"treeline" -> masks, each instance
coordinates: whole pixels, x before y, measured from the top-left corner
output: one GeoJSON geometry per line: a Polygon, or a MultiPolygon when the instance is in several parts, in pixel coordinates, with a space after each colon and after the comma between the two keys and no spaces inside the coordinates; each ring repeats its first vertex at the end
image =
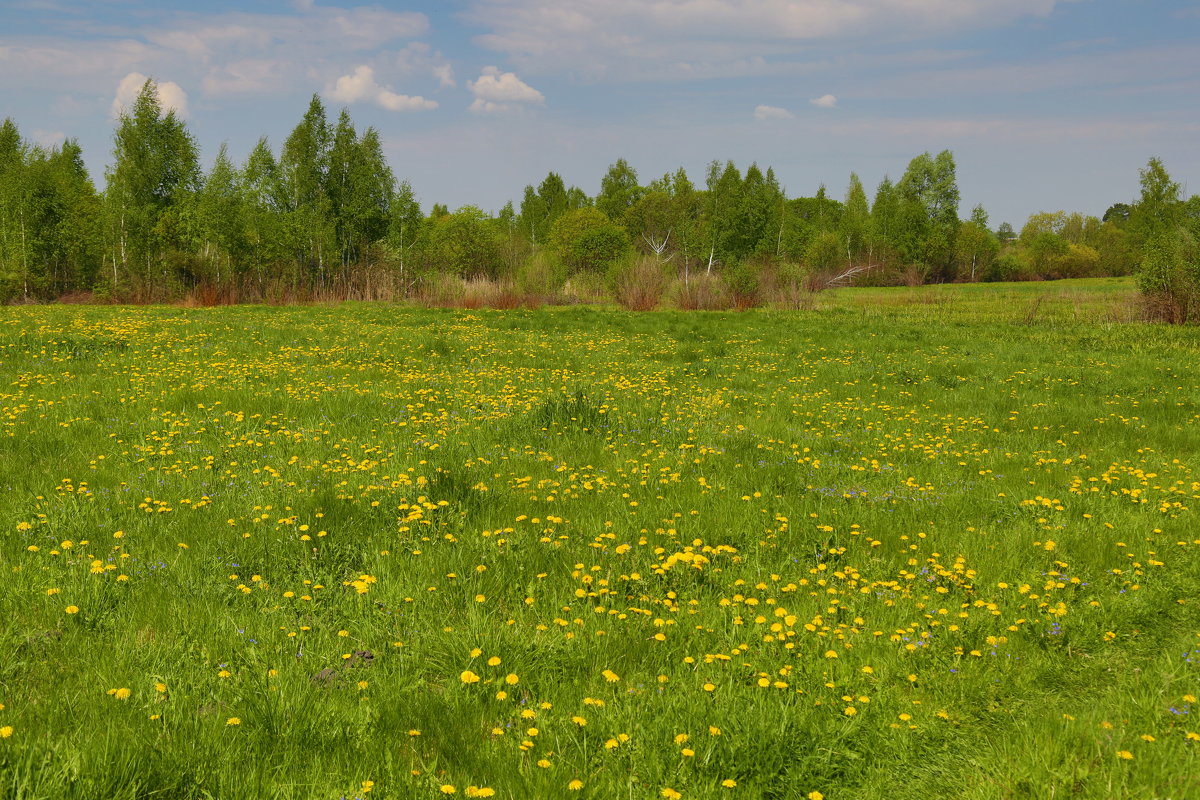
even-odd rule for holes
{"type": "Polygon", "coordinates": [[[1171,289],[1194,257],[1200,198],[1184,199],[1156,160],[1143,173],[1143,199],[1115,205],[1101,218],[1058,212],[1034,214],[1018,233],[1007,222],[994,229],[978,205],[962,220],[954,157],[950,151],[914,157],[898,181],[885,178],[871,196],[854,173],[842,200],[829,197],[823,185],[812,197],[787,197],[772,169],[712,162],[699,186],[681,169],[645,183],[623,159],[610,167],[595,198],[553,173],[494,215],[473,206],[422,210],[409,183],[396,179],[384,156],[377,130],[358,132],[346,110],[332,123],[317,95],[277,154],[264,137],[239,166],[222,146],[207,174],[201,171],[198,144],[177,115],[162,108],[150,80],[118,120],[103,192],[96,190],[73,140],[49,149],[26,143],[11,119],[0,125],[0,301],[43,301],[75,295],[103,300],[158,302],[189,298],[204,303],[344,297],[370,299],[417,295],[431,302],[512,304],[611,296],[632,307],[652,307],[671,293],[682,307],[746,306],[831,286],[1044,279],[1131,274],[1149,258],[1171,277],[1143,283],[1149,293],[1171,289]]]}

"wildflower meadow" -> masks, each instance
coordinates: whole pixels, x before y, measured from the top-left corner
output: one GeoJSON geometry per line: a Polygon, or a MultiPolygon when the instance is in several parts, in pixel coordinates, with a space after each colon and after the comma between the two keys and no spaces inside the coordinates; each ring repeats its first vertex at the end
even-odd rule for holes
{"type": "Polygon", "coordinates": [[[1200,798],[1200,462],[1200,344],[1193,329],[1141,323],[1124,315],[1128,279],[1041,283],[836,290],[802,311],[632,313],[588,306],[499,311],[422,309],[383,304],[205,308],[29,306],[0,309],[0,798],[596,798],[1200,798]]]}

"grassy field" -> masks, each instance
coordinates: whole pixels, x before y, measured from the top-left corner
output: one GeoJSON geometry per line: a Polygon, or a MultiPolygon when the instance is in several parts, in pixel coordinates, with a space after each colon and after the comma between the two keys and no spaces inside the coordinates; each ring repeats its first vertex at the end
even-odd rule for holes
{"type": "Polygon", "coordinates": [[[1200,338],[1195,331],[1133,322],[1128,281],[832,291],[801,312],[633,313],[587,308],[465,312],[386,306],[182,308],[25,307],[0,309],[0,798],[827,798],[1200,798],[1200,564],[1200,338]]]}

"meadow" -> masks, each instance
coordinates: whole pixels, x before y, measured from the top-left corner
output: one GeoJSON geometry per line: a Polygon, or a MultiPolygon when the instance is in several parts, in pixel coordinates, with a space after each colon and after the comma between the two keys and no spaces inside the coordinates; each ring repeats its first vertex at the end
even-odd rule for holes
{"type": "Polygon", "coordinates": [[[1200,340],[1195,329],[1139,323],[1130,309],[1131,283],[1108,280],[833,291],[799,311],[633,313],[588,306],[507,311],[422,309],[384,304],[211,308],[29,306],[0,308],[0,798],[826,798],[1200,798],[1200,471],[1200,340]]]}

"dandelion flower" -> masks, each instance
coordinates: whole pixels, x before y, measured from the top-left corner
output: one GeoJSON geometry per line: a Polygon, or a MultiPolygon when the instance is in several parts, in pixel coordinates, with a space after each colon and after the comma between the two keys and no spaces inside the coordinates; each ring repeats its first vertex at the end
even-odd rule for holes
{"type": "Polygon", "coordinates": [[[458,791],[455,786],[450,784],[446,784],[439,787],[442,794],[450,795],[454,794],[458,791]]]}
{"type": "Polygon", "coordinates": [[[460,675],[460,681],[465,684],[473,684],[479,682],[480,678],[477,674],[469,670],[465,670],[460,675]]]}
{"type": "Polygon", "coordinates": [[[568,790],[574,791],[578,791],[582,789],[584,784],[580,779],[574,779],[569,782],[567,786],[568,790]]]}
{"type": "Polygon", "coordinates": [[[112,692],[113,697],[118,700],[125,700],[129,698],[131,691],[127,688],[123,687],[119,688],[112,692]]]}
{"type": "Polygon", "coordinates": [[[676,790],[670,787],[664,787],[661,792],[661,796],[669,800],[679,800],[682,796],[682,794],[676,790]]]}
{"type": "Polygon", "coordinates": [[[68,605],[65,609],[65,614],[72,615],[78,613],[79,609],[76,605],[68,605]]]}
{"type": "Polygon", "coordinates": [[[1134,757],[1130,751],[1126,750],[1121,750],[1116,753],[1118,758],[1125,760],[1132,760],[1134,757]]]}
{"type": "Polygon", "coordinates": [[[227,726],[235,726],[241,724],[240,718],[236,717],[229,717],[226,722],[227,726]]]}
{"type": "Polygon", "coordinates": [[[12,725],[7,725],[0,728],[0,739],[5,739],[9,738],[13,735],[14,729],[12,725]]]}
{"type": "Polygon", "coordinates": [[[724,779],[721,783],[722,786],[726,788],[733,788],[737,786],[736,780],[732,779],[724,779]]]}

